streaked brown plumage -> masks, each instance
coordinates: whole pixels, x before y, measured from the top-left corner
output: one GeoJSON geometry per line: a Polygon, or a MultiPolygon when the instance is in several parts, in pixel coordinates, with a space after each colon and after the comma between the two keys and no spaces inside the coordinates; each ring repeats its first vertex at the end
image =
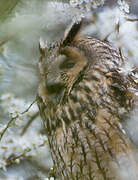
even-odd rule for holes
{"type": "Polygon", "coordinates": [[[38,104],[41,116],[44,122],[51,152],[55,167],[57,177],[61,180],[127,180],[136,179],[137,175],[136,169],[137,165],[134,158],[134,147],[121,126],[121,122],[126,114],[130,112],[136,100],[135,94],[129,90],[130,88],[137,89],[137,85],[132,74],[125,74],[121,72],[120,68],[123,67],[122,60],[118,52],[108,43],[89,37],[84,37],[79,34],[82,22],[82,21],[77,23],[73,23],[66,33],[64,38],[60,44],[49,48],[46,48],[40,44],[40,48],[41,56],[39,62],[39,66],[41,77],[41,81],[38,92],[38,104]],[[126,171],[129,167],[133,168],[131,172],[126,171]],[[127,165],[127,167],[124,175],[124,165],[127,165]]]}

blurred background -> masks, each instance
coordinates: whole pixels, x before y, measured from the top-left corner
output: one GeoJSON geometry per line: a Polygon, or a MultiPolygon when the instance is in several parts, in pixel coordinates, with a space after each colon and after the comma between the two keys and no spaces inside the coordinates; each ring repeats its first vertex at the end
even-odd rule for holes
{"type": "MultiPolygon", "coordinates": [[[[138,66],[138,0],[5,0],[0,0],[0,113],[0,133],[1,137],[0,144],[0,180],[45,180],[49,175],[49,171],[53,164],[51,159],[46,136],[45,136],[43,124],[39,116],[36,102],[31,106],[29,110],[22,114],[20,113],[26,110],[35,99],[37,93],[37,89],[39,81],[39,74],[37,64],[39,57],[38,43],[40,38],[48,42],[52,42],[60,40],[63,36],[65,30],[71,22],[78,19],[83,16],[87,17],[89,19],[89,23],[84,28],[83,33],[97,38],[102,40],[106,38],[117,48],[121,48],[124,56],[128,63],[125,70],[130,71],[134,65],[138,66]],[[8,122],[13,118],[13,122],[7,127],[8,122]]],[[[137,118],[138,112],[136,111],[130,115],[131,123],[127,123],[127,128],[132,139],[138,146],[138,122],[137,118]]]]}

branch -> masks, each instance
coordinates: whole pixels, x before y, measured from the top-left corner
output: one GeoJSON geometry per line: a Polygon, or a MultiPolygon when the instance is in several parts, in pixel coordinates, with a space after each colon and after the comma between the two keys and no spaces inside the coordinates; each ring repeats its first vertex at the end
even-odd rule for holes
{"type": "Polygon", "coordinates": [[[27,112],[28,112],[31,107],[36,101],[36,99],[35,99],[28,108],[24,111],[20,113],[19,113],[14,117],[12,117],[2,132],[0,136],[0,141],[1,141],[3,136],[7,130],[10,126],[12,122],[18,118],[20,114],[22,115],[27,112]]]}
{"type": "Polygon", "coordinates": [[[11,119],[8,123],[7,125],[2,132],[0,136],[0,142],[2,138],[5,133],[10,126],[13,121],[15,120],[20,116],[18,115],[12,118],[11,119]]]}
{"type": "Polygon", "coordinates": [[[135,19],[130,18],[126,18],[127,21],[129,21],[133,22],[138,21],[138,18],[133,18],[135,19]]]}
{"type": "Polygon", "coordinates": [[[20,135],[23,136],[26,132],[30,125],[36,118],[39,114],[39,112],[36,112],[29,120],[28,122],[23,129],[20,135]]]}

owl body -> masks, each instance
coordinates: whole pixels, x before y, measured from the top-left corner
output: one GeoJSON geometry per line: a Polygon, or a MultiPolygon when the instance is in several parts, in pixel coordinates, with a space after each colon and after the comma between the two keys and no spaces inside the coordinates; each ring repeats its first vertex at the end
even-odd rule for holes
{"type": "Polygon", "coordinates": [[[71,26],[60,44],[54,48],[54,52],[50,58],[48,56],[49,51],[44,47],[40,46],[41,58],[40,56],[39,65],[41,77],[41,81],[38,92],[38,104],[41,116],[45,125],[47,135],[57,177],[61,180],[129,180],[133,179],[134,180],[138,177],[136,173],[137,165],[134,158],[133,145],[121,126],[121,122],[123,121],[124,115],[130,112],[136,99],[134,93],[130,92],[129,89],[131,87],[138,88],[132,76],[121,73],[120,69],[122,66],[122,60],[118,52],[108,43],[89,37],[82,37],[78,35],[82,22],[71,24],[71,26]],[[131,168],[130,172],[127,170],[131,168]]]}

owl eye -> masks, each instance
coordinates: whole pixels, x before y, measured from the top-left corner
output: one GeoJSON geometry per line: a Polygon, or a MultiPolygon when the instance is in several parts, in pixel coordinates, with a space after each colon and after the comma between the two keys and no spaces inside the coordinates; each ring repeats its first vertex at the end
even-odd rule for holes
{"type": "Polygon", "coordinates": [[[70,69],[74,67],[75,63],[73,62],[68,62],[67,61],[63,62],[60,66],[60,69],[70,69]]]}

